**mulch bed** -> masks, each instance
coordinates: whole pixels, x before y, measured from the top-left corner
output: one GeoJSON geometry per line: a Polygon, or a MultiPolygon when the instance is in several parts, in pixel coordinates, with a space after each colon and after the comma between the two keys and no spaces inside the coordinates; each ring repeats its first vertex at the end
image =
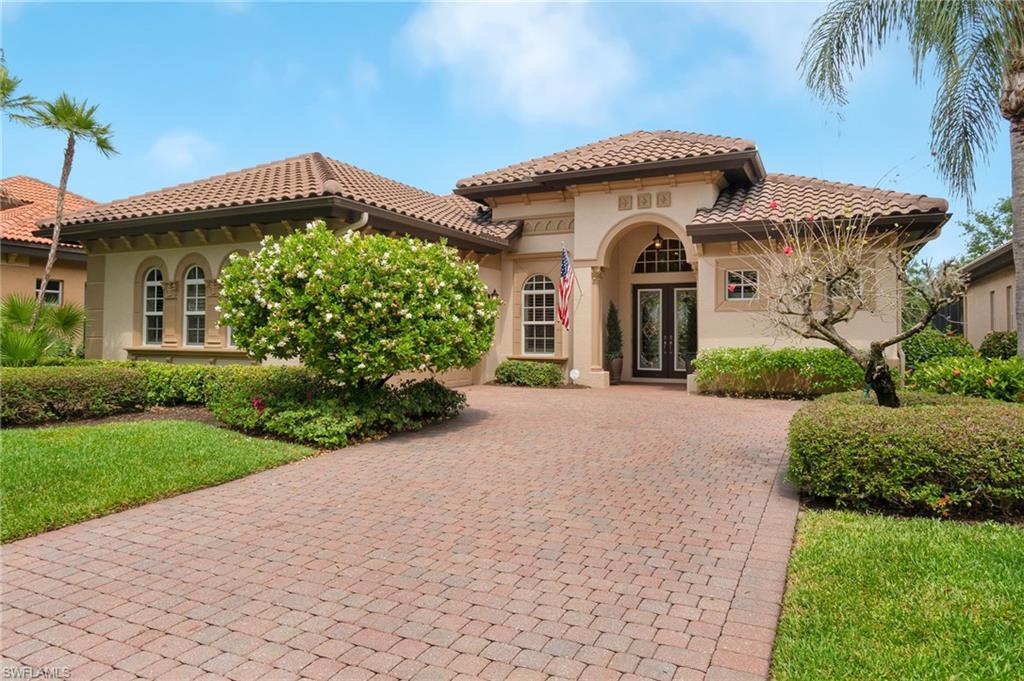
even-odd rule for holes
{"type": "Polygon", "coordinates": [[[144,411],[118,414],[104,417],[47,423],[23,427],[54,427],[68,425],[99,425],[111,423],[165,420],[195,421],[219,427],[224,427],[206,407],[192,406],[185,406],[163,407],[157,406],[144,411]]]}

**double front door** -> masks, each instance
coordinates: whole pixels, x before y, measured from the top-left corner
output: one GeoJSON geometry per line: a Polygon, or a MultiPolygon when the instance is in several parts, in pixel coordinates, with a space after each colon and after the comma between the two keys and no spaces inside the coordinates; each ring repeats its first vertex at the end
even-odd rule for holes
{"type": "Polygon", "coordinates": [[[633,376],[639,378],[684,378],[692,369],[692,362],[697,352],[697,329],[696,290],[693,285],[671,284],[644,285],[633,286],[633,376]]]}

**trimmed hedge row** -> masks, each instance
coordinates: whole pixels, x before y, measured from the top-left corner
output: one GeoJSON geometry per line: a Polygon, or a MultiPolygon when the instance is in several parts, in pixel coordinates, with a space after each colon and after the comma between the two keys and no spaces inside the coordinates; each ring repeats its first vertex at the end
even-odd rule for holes
{"type": "Polygon", "coordinates": [[[182,404],[205,404],[220,421],[233,428],[264,433],[326,447],[340,447],[357,440],[379,437],[392,432],[415,430],[432,421],[456,416],[465,405],[465,397],[433,380],[406,383],[402,385],[343,389],[322,379],[306,369],[292,367],[180,365],[149,362],[107,362],[73,366],[0,369],[0,421],[5,425],[25,425],[105,416],[157,406],[172,406],[182,404]]]}
{"type": "Polygon", "coordinates": [[[915,389],[947,394],[972,396],[1014,402],[1024,402],[1024,359],[1015,356],[1004,360],[974,356],[937,358],[923,364],[910,374],[908,384],[915,389]]]}
{"type": "Polygon", "coordinates": [[[865,508],[873,506],[944,516],[958,514],[972,515],[998,513],[1014,515],[1024,512],[1024,407],[990,400],[908,391],[901,394],[903,406],[897,409],[879,408],[858,393],[829,396],[806,405],[791,418],[789,434],[790,456],[788,479],[809,495],[829,500],[838,506],[865,508]]]}
{"type": "Polygon", "coordinates": [[[147,405],[147,388],[145,374],[136,368],[129,366],[86,365],[82,366],[52,366],[17,368],[0,368],[0,422],[4,425],[18,425],[105,416],[118,413],[141,410],[147,405]]]}
{"type": "Polygon", "coordinates": [[[775,349],[762,346],[739,348],[723,348],[701,351],[694,363],[697,370],[696,379],[701,392],[741,397],[800,398],[854,389],[863,385],[864,371],[851,359],[839,350],[831,348],[805,348],[787,347],[775,349]]]}
{"type": "Polygon", "coordinates": [[[561,385],[564,381],[563,371],[558,365],[540,361],[507,360],[500,363],[495,369],[495,381],[500,384],[533,387],[547,387],[561,385]]]}
{"type": "Polygon", "coordinates": [[[466,404],[465,396],[433,380],[406,383],[396,387],[390,385],[345,389],[325,381],[312,372],[301,368],[254,366],[232,366],[221,369],[209,387],[208,406],[216,418],[228,425],[249,432],[266,433],[324,447],[342,447],[354,441],[376,438],[395,432],[417,430],[427,423],[456,416],[466,404]]]}

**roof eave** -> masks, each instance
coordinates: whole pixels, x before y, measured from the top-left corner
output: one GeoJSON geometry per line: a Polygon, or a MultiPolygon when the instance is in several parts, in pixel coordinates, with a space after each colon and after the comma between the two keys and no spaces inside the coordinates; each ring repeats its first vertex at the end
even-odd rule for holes
{"type": "Polygon", "coordinates": [[[757,149],[712,155],[655,161],[574,171],[566,171],[544,174],[536,174],[525,180],[459,187],[453,190],[455,194],[476,200],[497,196],[520,194],[534,191],[555,190],[571,185],[677,173],[719,170],[725,173],[730,184],[747,186],[765,178],[765,171],[757,149]]]}
{"type": "MultiPolygon", "coordinates": [[[[765,220],[750,220],[729,222],[688,224],[685,231],[694,243],[709,243],[754,240],[761,233],[767,234],[772,222],[765,220]]],[[[944,223],[950,218],[951,214],[943,213],[925,213],[905,215],[881,216],[872,219],[870,227],[886,228],[898,226],[906,228],[906,233],[913,242],[924,242],[935,237],[944,223]]]]}
{"type": "Polygon", "coordinates": [[[961,271],[969,277],[974,279],[985,276],[1001,269],[1014,266],[1012,247],[1012,242],[1008,242],[969,262],[962,267],[961,271]]]}
{"type": "MultiPolygon", "coordinates": [[[[389,228],[407,231],[419,236],[442,236],[455,245],[463,246],[480,251],[497,252],[508,247],[508,240],[500,238],[473,234],[334,195],[326,195],[246,205],[222,207],[201,210],[63,226],[62,240],[79,242],[96,238],[138,235],[155,232],[179,231],[226,226],[240,226],[257,222],[300,221],[321,218],[351,218],[353,213],[366,212],[389,228]]],[[[53,228],[49,226],[35,230],[34,235],[50,237],[53,228]]]]}

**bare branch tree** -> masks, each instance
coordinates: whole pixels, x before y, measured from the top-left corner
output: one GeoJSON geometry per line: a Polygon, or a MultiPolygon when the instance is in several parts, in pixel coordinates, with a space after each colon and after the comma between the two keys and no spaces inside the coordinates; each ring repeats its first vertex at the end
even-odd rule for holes
{"type": "Polygon", "coordinates": [[[924,283],[913,283],[907,276],[904,266],[920,244],[909,240],[909,226],[884,227],[867,218],[818,219],[812,214],[803,219],[794,217],[765,221],[759,229],[748,231],[750,258],[761,277],[756,283],[759,299],[765,304],[761,314],[780,332],[825,342],[840,349],[865,370],[865,382],[875,393],[879,405],[895,407],[901,405],[884,351],[926,328],[937,313],[964,295],[964,282],[954,262],[947,262],[935,268],[927,267],[924,283]],[[918,295],[922,301],[920,317],[903,326],[904,330],[861,346],[850,340],[848,324],[861,312],[899,317],[904,295],[918,295]]]}

